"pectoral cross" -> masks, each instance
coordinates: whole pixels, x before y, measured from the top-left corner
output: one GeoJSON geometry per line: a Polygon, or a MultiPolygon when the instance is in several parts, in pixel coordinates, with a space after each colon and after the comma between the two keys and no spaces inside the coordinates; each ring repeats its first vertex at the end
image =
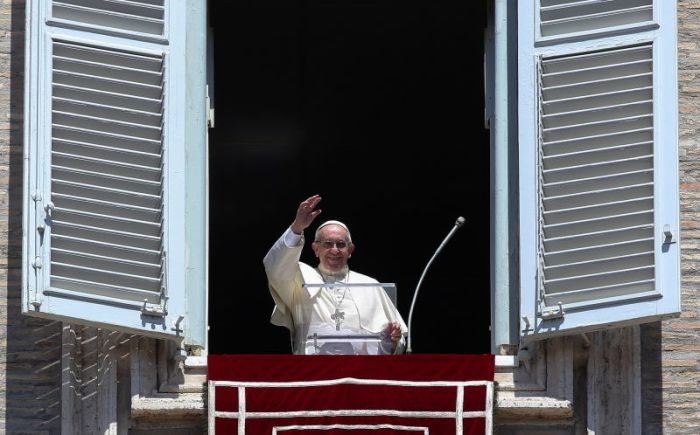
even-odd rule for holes
{"type": "Polygon", "coordinates": [[[331,315],[331,319],[335,320],[336,326],[336,330],[339,331],[342,323],[344,319],[344,312],[339,310],[340,309],[336,307],[335,312],[331,315]]]}

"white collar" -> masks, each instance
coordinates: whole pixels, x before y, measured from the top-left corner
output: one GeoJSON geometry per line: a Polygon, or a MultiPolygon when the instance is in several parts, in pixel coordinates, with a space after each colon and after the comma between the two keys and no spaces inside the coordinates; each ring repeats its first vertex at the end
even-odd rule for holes
{"type": "Polygon", "coordinates": [[[344,281],[348,277],[349,271],[349,267],[346,265],[344,268],[337,272],[332,272],[325,270],[322,265],[318,265],[317,269],[324,281],[325,282],[333,282],[344,281]]]}

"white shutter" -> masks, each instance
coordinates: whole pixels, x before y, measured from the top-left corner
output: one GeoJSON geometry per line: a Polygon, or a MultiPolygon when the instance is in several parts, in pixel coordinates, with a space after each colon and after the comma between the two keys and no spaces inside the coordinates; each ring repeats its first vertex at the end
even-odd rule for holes
{"type": "Polygon", "coordinates": [[[628,27],[624,33],[613,36],[596,33],[604,28],[652,21],[654,5],[651,0],[575,1],[541,0],[538,7],[523,1],[519,6],[519,81],[521,253],[521,332],[525,338],[583,331],[611,325],[654,320],[679,312],[678,186],[675,7],[665,7],[651,29],[628,27]],[[537,44],[538,33],[551,37],[546,48],[537,44]],[[579,32],[578,42],[563,36],[579,32]]]}
{"type": "Polygon", "coordinates": [[[47,0],[28,3],[26,120],[25,215],[24,313],[160,336],[182,336],[187,317],[185,295],[185,261],[184,184],[172,175],[183,172],[184,138],[184,32],[148,42],[140,34],[164,35],[165,17],[184,23],[185,2],[166,3],[162,0],[47,0]],[[109,36],[102,31],[106,26],[115,31],[109,36]]]}

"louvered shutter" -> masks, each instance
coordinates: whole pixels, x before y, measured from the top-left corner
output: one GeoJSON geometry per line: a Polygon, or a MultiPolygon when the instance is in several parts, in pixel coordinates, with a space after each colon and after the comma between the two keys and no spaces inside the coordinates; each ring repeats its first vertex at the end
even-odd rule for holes
{"type": "Polygon", "coordinates": [[[679,281],[676,53],[675,3],[669,2],[662,8],[650,0],[574,1],[542,0],[519,3],[519,108],[521,247],[521,333],[526,338],[584,331],[614,325],[655,320],[679,312],[680,288],[679,281]]]}
{"type": "Polygon", "coordinates": [[[183,174],[186,113],[181,109],[184,99],[185,31],[168,35],[167,28],[175,22],[184,23],[185,2],[161,0],[48,0],[28,3],[26,122],[25,215],[24,313],[160,336],[183,336],[187,318],[185,291],[185,259],[184,184],[174,174],[183,174]]]}

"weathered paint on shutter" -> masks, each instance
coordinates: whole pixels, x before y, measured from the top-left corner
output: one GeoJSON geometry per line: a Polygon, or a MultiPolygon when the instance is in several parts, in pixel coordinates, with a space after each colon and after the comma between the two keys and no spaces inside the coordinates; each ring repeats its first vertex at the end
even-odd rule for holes
{"type": "Polygon", "coordinates": [[[664,8],[652,30],[629,27],[625,35],[603,36],[594,33],[611,25],[625,25],[633,22],[590,21],[585,27],[565,26],[547,36],[585,31],[580,40],[572,43],[570,39],[552,40],[546,48],[538,48],[532,17],[539,12],[542,30],[549,20],[589,21],[581,17],[610,15],[619,18],[631,11],[644,11],[638,22],[652,20],[652,2],[639,0],[600,2],[541,0],[538,11],[525,1],[520,6],[519,48],[521,235],[521,331],[524,338],[574,332],[656,319],[679,312],[678,194],[675,12],[664,8]]]}

